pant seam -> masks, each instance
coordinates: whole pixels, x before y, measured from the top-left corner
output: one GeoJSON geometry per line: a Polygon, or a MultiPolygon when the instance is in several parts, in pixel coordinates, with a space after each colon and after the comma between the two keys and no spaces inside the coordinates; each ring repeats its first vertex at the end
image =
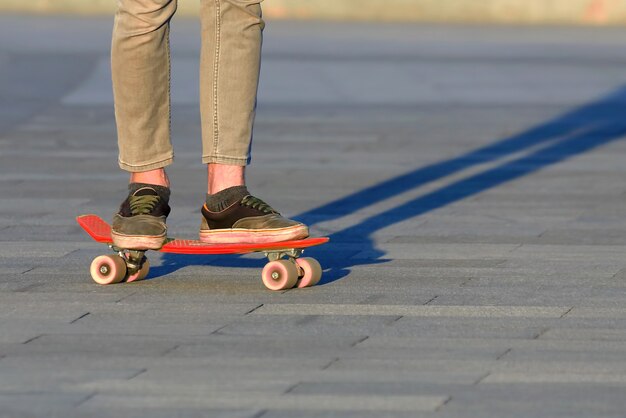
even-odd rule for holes
{"type": "Polygon", "coordinates": [[[172,63],[170,45],[170,19],[167,22],[165,37],[165,47],[167,51],[167,136],[169,140],[170,148],[172,143],[172,63]]]}
{"type": "Polygon", "coordinates": [[[213,135],[213,153],[218,154],[219,126],[219,91],[218,87],[219,77],[219,64],[221,48],[221,9],[220,0],[215,0],[216,10],[216,28],[215,51],[214,64],[213,97],[214,105],[213,107],[214,111],[213,120],[214,124],[213,135]]]}
{"type": "Polygon", "coordinates": [[[171,99],[171,60],[170,37],[170,21],[168,21],[167,26],[166,42],[167,54],[168,77],[167,92],[167,96],[168,104],[167,102],[168,110],[168,135],[170,146],[171,148],[171,128],[172,122],[171,99]]]}

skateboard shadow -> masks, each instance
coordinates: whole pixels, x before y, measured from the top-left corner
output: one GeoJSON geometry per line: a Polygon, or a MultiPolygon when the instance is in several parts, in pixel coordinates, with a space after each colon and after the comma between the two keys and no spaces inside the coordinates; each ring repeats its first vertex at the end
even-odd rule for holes
{"type": "MultiPolygon", "coordinates": [[[[486,163],[495,163],[501,159],[525,153],[494,167],[472,174],[385,211],[365,218],[353,225],[336,231],[329,235],[332,241],[327,245],[310,249],[307,253],[317,258],[325,269],[321,284],[327,284],[346,277],[354,266],[387,262],[385,252],[377,248],[374,233],[392,225],[414,218],[541,170],[551,165],[562,162],[624,137],[626,133],[626,119],[623,114],[626,103],[626,85],[601,98],[518,134],[504,138],[451,159],[424,166],[358,191],[293,217],[311,226],[341,218],[378,203],[475,166],[486,163]]],[[[189,265],[211,265],[245,267],[263,267],[264,261],[234,257],[205,262],[206,258],[168,254],[163,254],[161,265],[153,268],[149,278],[159,277],[189,265]]]]}

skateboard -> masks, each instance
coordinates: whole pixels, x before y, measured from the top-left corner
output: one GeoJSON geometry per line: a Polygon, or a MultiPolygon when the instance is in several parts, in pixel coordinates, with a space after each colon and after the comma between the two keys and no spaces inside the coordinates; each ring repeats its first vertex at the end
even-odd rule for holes
{"type": "MultiPolygon", "coordinates": [[[[261,277],[264,285],[271,290],[282,290],[292,288],[302,288],[316,285],[320,281],[322,274],[322,269],[318,261],[309,257],[301,257],[304,249],[327,243],[330,239],[326,237],[319,237],[292,241],[262,244],[210,244],[195,240],[168,238],[159,252],[168,253],[204,255],[213,254],[244,254],[256,252],[264,253],[269,261],[263,268],[261,277]]],[[[103,285],[125,282],[132,282],[144,279],[148,274],[150,266],[145,254],[146,250],[138,250],[119,248],[113,244],[111,236],[111,226],[97,215],[80,215],[76,219],[79,225],[97,242],[108,245],[116,254],[98,256],[92,261],[90,269],[91,276],[96,283],[103,285]]]]}

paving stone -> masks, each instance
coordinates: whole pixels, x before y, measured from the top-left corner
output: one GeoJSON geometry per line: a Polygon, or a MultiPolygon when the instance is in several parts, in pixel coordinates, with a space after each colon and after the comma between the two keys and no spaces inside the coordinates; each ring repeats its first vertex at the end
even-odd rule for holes
{"type": "Polygon", "coordinates": [[[527,384],[540,383],[549,383],[606,384],[617,384],[622,385],[626,383],[626,376],[613,374],[589,373],[584,374],[572,372],[573,373],[543,373],[535,373],[531,374],[521,373],[495,373],[488,376],[484,381],[486,383],[523,383],[527,384]]]}
{"type": "Polygon", "coordinates": [[[54,242],[55,243],[43,242],[29,241],[27,242],[0,242],[0,251],[3,257],[31,257],[36,259],[46,257],[62,257],[67,255],[73,251],[78,249],[76,245],[54,242]]]}
{"type": "Polygon", "coordinates": [[[571,315],[571,318],[610,318],[615,319],[617,318],[622,319],[626,317],[626,309],[617,307],[613,308],[596,308],[574,307],[569,313],[568,311],[568,316],[571,315]]]}
{"type": "Polygon", "coordinates": [[[110,406],[106,408],[96,407],[89,405],[81,405],[76,411],[76,416],[79,417],[86,415],[96,417],[115,417],[119,416],[132,417],[142,417],[148,415],[152,417],[165,418],[175,417],[188,418],[203,418],[208,416],[218,418],[253,418],[259,415],[260,411],[248,410],[229,410],[208,408],[204,407],[196,408],[177,405],[166,407],[151,407],[148,405],[142,405],[137,407],[131,406],[124,407],[110,406]]]}
{"type": "Polygon", "coordinates": [[[380,335],[395,337],[402,337],[427,336],[433,338],[448,338],[453,336],[463,338],[485,338],[489,339],[508,338],[534,339],[552,325],[554,321],[544,319],[531,321],[530,319],[507,320],[483,318],[477,319],[467,319],[459,317],[453,318],[433,318],[403,317],[394,323],[393,327],[387,327],[380,331],[380,335]]]}
{"type": "Polygon", "coordinates": [[[97,369],[97,368],[77,370],[51,366],[43,367],[39,364],[36,368],[22,365],[18,368],[7,366],[0,363],[0,369],[3,375],[3,379],[0,383],[0,393],[30,393],[44,392],[54,386],[59,392],[84,392],[90,384],[101,384],[106,381],[123,381],[132,379],[144,371],[140,369],[97,369]]]}
{"type": "Polygon", "coordinates": [[[58,391],[51,390],[44,392],[30,391],[29,390],[22,392],[16,392],[0,393],[0,416],[5,417],[30,417],[46,415],[52,417],[59,418],[64,416],[87,398],[93,394],[89,393],[65,393],[58,391]]]}
{"type": "Polygon", "coordinates": [[[205,357],[214,355],[274,359],[298,358],[305,351],[313,350],[315,359],[326,359],[320,366],[327,364],[342,352],[358,343],[362,338],[351,336],[332,337],[319,342],[317,338],[310,336],[272,336],[268,338],[258,337],[258,343],[249,346],[245,344],[247,336],[223,334],[222,329],[218,335],[198,344],[181,344],[167,355],[189,357],[205,357]]]}
{"type": "Polygon", "coordinates": [[[552,384],[518,385],[505,383],[496,385],[480,385],[478,390],[467,390],[454,393],[452,399],[446,406],[444,416],[457,417],[465,416],[476,417],[483,415],[496,416],[503,415],[517,417],[584,417],[590,415],[604,417],[618,417],[623,404],[619,394],[622,388],[602,386],[572,386],[552,384]],[[493,401],[486,403],[480,401],[488,396],[493,401]],[[468,405],[469,409],[464,411],[463,407],[468,405]]]}
{"type": "Polygon", "coordinates": [[[571,341],[572,340],[588,340],[605,342],[608,341],[622,341],[626,340],[626,330],[622,329],[596,329],[598,328],[588,329],[562,328],[556,328],[549,330],[541,336],[541,339],[563,339],[571,341]]]}
{"type": "Polygon", "coordinates": [[[532,317],[559,318],[568,312],[571,308],[565,307],[552,307],[472,306],[423,306],[389,305],[340,305],[336,304],[330,305],[301,305],[279,304],[270,305],[266,304],[254,311],[252,315],[352,315],[359,316],[364,315],[368,316],[431,317],[495,318],[518,317],[532,317]]]}
{"type": "Polygon", "coordinates": [[[132,356],[154,356],[163,355],[175,348],[178,344],[175,337],[166,340],[162,337],[157,337],[142,335],[95,335],[83,334],[79,335],[63,334],[57,332],[51,335],[42,335],[20,345],[9,346],[4,352],[7,356],[38,356],[56,354],[70,355],[77,354],[101,355],[103,356],[121,354],[132,356]],[[68,345],[72,347],[72,353],[67,352],[68,345]]]}
{"type": "MultiPolygon", "coordinates": [[[[269,410],[262,415],[267,418],[287,418],[296,415],[303,418],[373,418],[380,417],[380,412],[378,411],[371,412],[363,411],[313,411],[291,410],[279,411],[273,410],[269,410]]],[[[390,411],[385,411],[385,417],[394,418],[414,418],[430,416],[434,413],[428,412],[412,411],[408,412],[390,411]]]]}
{"type": "Polygon", "coordinates": [[[234,394],[214,392],[203,397],[177,396],[172,395],[156,397],[151,396],[137,397],[118,395],[96,395],[87,401],[92,406],[107,407],[105,406],[112,403],[120,406],[131,405],[135,406],[145,404],[154,407],[170,407],[179,404],[215,409],[227,408],[240,409],[257,409],[262,410],[269,409],[345,411],[377,411],[381,413],[388,411],[433,411],[444,404],[448,398],[444,396],[335,396],[295,395],[269,396],[264,393],[246,393],[245,397],[234,394]]]}
{"type": "Polygon", "coordinates": [[[251,410],[219,409],[200,407],[196,408],[180,405],[174,405],[167,407],[162,406],[152,407],[148,405],[133,406],[135,405],[122,406],[110,405],[104,408],[87,404],[81,406],[70,412],[68,416],[73,417],[82,417],[87,416],[100,418],[124,416],[130,418],[143,417],[147,415],[156,418],[203,418],[207,417],[218,418],[253,418],[259,415],[260,411],[251,410]]]}

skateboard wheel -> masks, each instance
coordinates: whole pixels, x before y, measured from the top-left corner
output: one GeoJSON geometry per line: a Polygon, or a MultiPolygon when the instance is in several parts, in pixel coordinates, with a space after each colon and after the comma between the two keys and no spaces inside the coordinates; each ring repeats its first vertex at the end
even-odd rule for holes
{"type": "Polygon", "coordinates": [[[298,269],[295,263],[287,260],[276,260],[266,264],[262,272],[262,281],[267,288],[271,290],[281,290],[293,288],[296,284],[298,280],[298,269]]]}
{"type": "Polygon", "coordinates": [[[140,270],[133,274],[128,276],[126,280],[126,282],[142,281],[140,280],[142,280],[148,275],[150,267],[149,260],[146,258],[143,262],[140,270]]]}
{"type": "Polygon", "coordinates": [[[315,286],[321,280],[322,274],[322,268],[320,264],[316,259],[308,257],[305,257],[296,259],[297,266],[302,270],[302,275],[297,282],[295,287],[300,288],[315,286]]]}
{"type": "Polygon", "coordinates": [[[103,285],[118,283],[122,281],[125,277],[127,272],[126,265],[124,259],[117,255],[104,255],[95,258],[91,264],[90,271],[93,280],[97,283],[103,285]]]}

